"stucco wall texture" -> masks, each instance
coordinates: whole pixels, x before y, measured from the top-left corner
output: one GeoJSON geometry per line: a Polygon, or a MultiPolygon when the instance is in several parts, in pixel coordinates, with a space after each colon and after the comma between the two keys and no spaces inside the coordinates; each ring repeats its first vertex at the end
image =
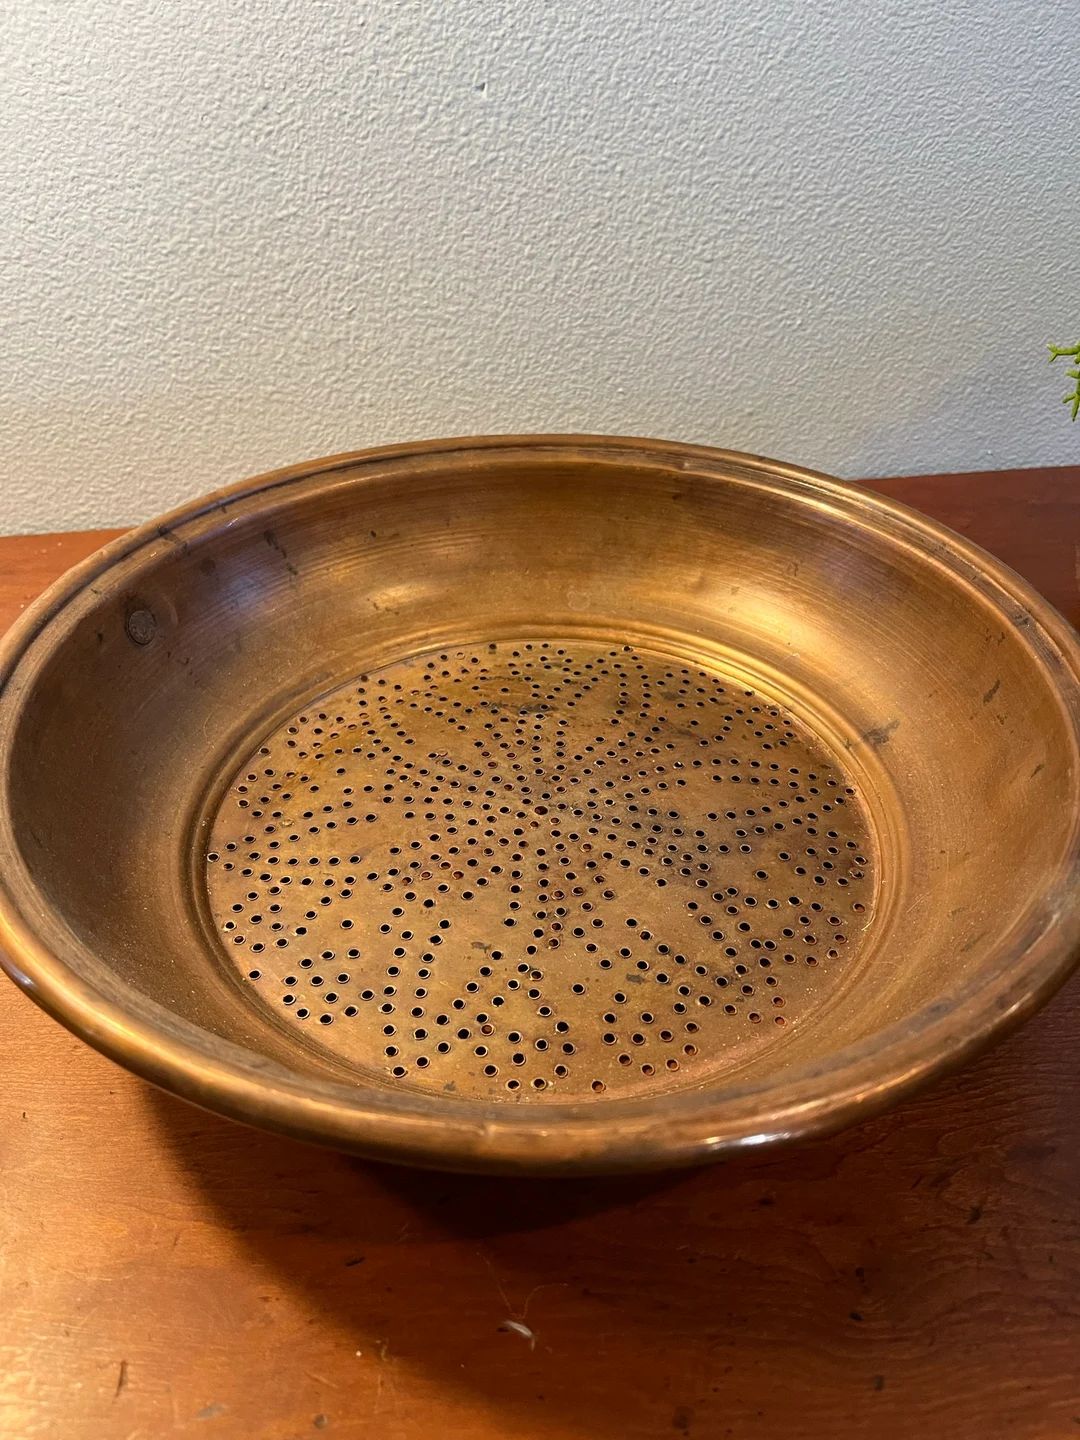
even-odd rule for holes
{"type": "Polygon", "coordinates": [[[195,0],[18,0],[0,12],[0,326],[0,531],[13,532],[131,522],[246,474],[320,454],[399,439],[508,430],[585,430],[658,435],[754,450],[848,475],[1065,462],[1080,454],[1044,344],[1080,339],[1077,245],[1080,185],[1074,138],[1080,66],[1075,0],[603,0],[276,0],[275,4],[195,0]]]}

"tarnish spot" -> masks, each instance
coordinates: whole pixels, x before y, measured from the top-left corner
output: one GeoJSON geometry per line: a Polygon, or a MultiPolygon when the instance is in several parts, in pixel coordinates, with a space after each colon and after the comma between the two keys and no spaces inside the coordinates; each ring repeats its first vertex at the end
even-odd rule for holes
{"type": "Polygon", "coordinates": [[[864,732],[862,736],[863,740],[875,748],[879,748],[888,743],[900,724],[900,719],[895,717],[885,725],[872,728],[864,732]]]}
{"type": "Polygon", "coordinates": [[[271,529],[266,529],[264,533],[264,539],[268,546],[277,552],[284,562],[287,570],[294,577],[298,576],[299,572],[297,568],[289,559],[286,551],[278,539],[275,532],[271,529]]]}

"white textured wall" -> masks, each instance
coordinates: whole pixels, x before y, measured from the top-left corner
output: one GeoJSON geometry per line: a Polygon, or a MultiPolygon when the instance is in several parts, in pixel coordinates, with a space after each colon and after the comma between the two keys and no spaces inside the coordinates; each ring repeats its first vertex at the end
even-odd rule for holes
{"type": "Polygon", "coordinates": [[[1080,72],[1076,0],[376,0],[166,0],[9,0],[0,11],[0,531],[132,522],[206,489],[281,463],[376,442],[452,433],[540,429],[647,433],[759,450],[849,475],[1066,461],[1080,456],[1043,345],[1080,339],[1080,174],[1075,141],[1080,72]]]}

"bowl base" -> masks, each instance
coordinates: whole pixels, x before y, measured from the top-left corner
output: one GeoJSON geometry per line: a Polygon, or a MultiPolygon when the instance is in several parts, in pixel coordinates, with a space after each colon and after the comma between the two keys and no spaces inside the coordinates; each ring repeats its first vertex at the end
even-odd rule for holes
{"type": "Polygon", "coordinates": [[[744,674],[653,647],[578,638],[487,641],[419,653],[361,675],[310,702],[265,737],[219,790],[204,852],[207,912],[228,965],[277,1023],[366,1082],[464,1098],[542,1103],[696,1088],[750,1064],[779,1067],[796,1030],[820,1018],[847,987],[869,948],[879,879],[874,826],[842,746],[744,674]]]}

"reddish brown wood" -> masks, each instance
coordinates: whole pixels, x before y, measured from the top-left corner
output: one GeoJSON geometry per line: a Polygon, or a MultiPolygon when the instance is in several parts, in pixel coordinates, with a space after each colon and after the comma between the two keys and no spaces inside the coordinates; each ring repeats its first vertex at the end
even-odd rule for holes
{"type": "Polygon", "coordinates": [[[1076,626],[1080,621],[1080,466],[921,476],[867,482],[867,487],[885,493],[941,520],[1001,558],[1032,582],[1076,626]]]}
{"type": "MultiPolygon", "coordinates": [[[[566,1440],[680,1437],[984,1440],[1080,1435],[1080,994],[1074,982],[1017,1037],[906,1107],[829,1140],[696,1173],[634,1181],[526,1183],[460,1179],[379,1168],[244,1130],[160,1095],[94,1055],[8,987],[0,1007],[0,1434],[19,1440],[154,1440],[171,1434],[258,1440],[340,1437],[566,1440]]],[[[873,486],[938,516],[1010,561],[1075,621],[1079,618],[1080,469],[876,481],[873,486]]],[[[106,538],[102,533],[0,540],[0,626],[61,570],[106,538]]]]}

